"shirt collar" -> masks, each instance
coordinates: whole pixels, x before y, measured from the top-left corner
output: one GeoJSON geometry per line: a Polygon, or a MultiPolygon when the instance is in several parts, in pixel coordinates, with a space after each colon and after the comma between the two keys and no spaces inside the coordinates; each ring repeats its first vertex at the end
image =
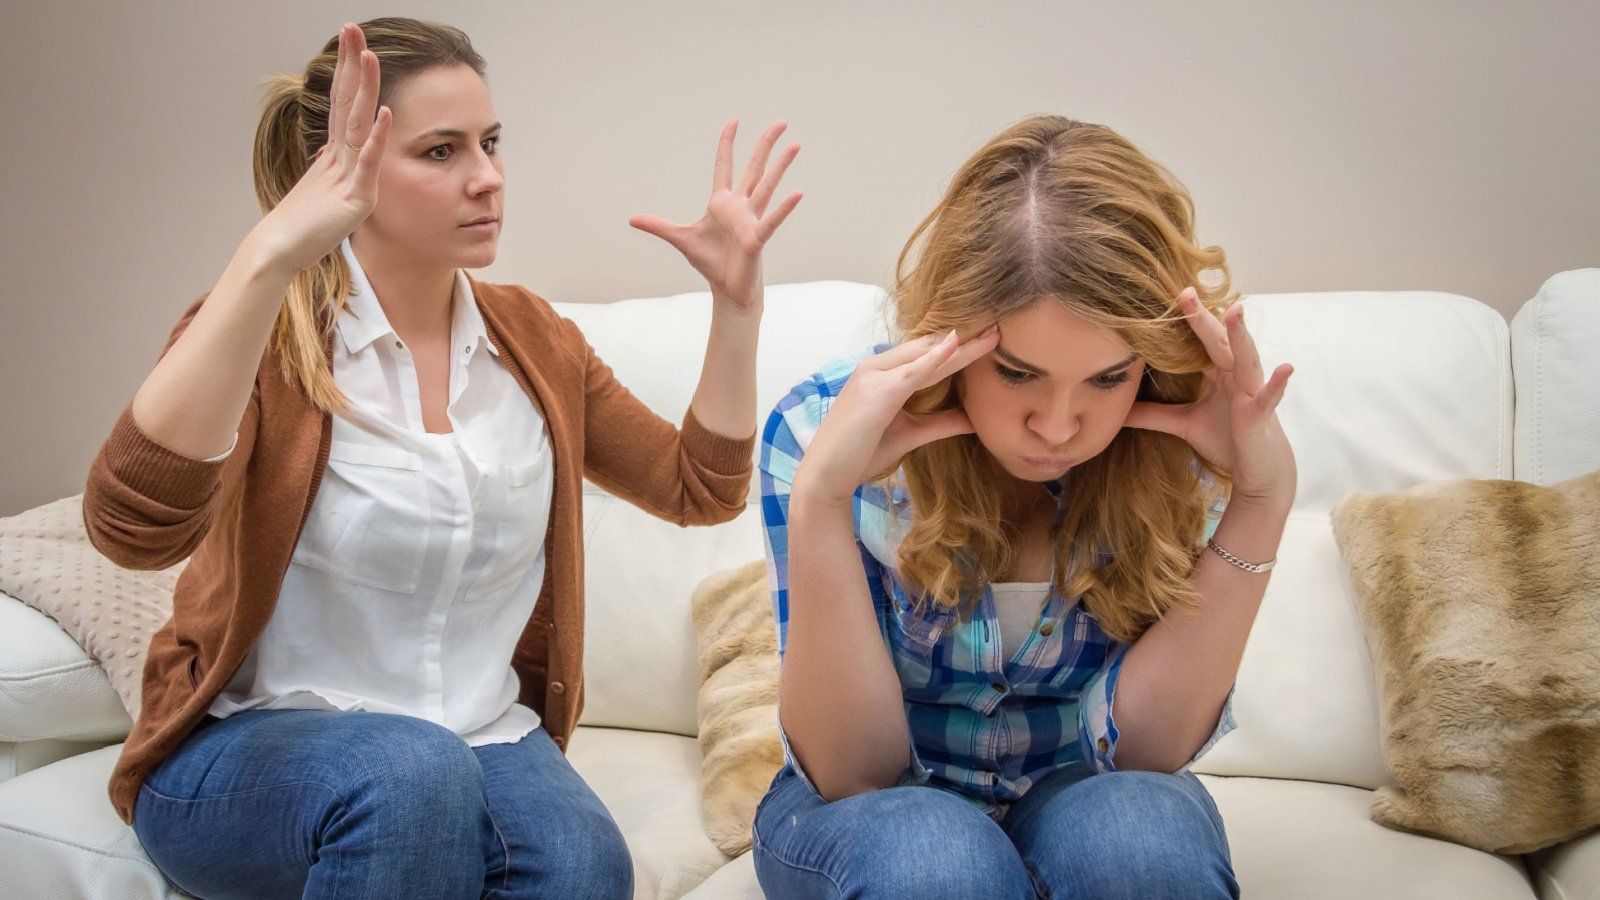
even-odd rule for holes
{"type": "MultiPolygon", "coordinates": [[[[338,318],[336,325],[349,353],[356,354],[381,338],[396,336],[347,237],[339,247],[350,271],[351,289],[344,311],[338,318]]],[[[484,346],[497,356],[499,352],[488,339],[484,321],[476,303],[470,282],[465,273],[457,269],[452,300],[452,322],[451,343],[466,348],[484,346]]]]}

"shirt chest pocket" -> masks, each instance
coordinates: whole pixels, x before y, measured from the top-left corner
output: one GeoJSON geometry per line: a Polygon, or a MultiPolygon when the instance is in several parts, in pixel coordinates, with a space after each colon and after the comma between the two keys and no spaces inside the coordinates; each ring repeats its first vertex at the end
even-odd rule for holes
{"type": "Polygon", "coordinates": [[[506,466],[499,475],[501,500],[494,524],[494,539],[479,549],[484,554],[482,578],[468,599],[492,599],[504,596],[518,587],[529,573],[544,545],[549,519],[553,485],[553,472],[548,457],[527,464],[506,466]]]}
{"type": "Polygon", "coordinates": [[[341,581],[398,593],[415,593],[428,545],[431,515],[428,488],[419,455],[396,448],[333,441],[319,491],[293,556],[293,562],[322,572],[341,581]]]}

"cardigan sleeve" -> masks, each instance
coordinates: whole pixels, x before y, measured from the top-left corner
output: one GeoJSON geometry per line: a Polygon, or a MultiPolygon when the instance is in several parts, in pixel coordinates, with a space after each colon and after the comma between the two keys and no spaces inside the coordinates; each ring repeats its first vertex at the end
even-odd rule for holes
{"type": "MultiPolygon", "coordinates": [[[[251,441],[238,439],[229,454],[212,460],[196,460],[180,454],[156,442],[142,430],[132,416],[131,405],[123,411],[90,467],[83,499],[83,517],[88,537],[97,550],[121,567],[136,569],[163,569],[188,557],[209,531],[224,471],[229,466],[243,466],[248,458],[251,441]]],[[[253,390],[242,418],[239,433],[253,436],[259,412],[259,394],[253,390]]],[[[192,306],[174,328],[163,351],[163,357],[183,333],[204,301],[203,297],[192,306]]]]}
{"type": "Polygon", "coordinates": [[[712,433],[687,410],[680,429],[659,416],[622,385],[569,319],[561,319],[562,327],[571,330],[567,340],[581,347],[584,366],[584,463],[586,476],[601,487],[660,518],[681,525],[706,525],[729,521],[742,513],[750,485],[755,435],[740,440],[712,433]]]}

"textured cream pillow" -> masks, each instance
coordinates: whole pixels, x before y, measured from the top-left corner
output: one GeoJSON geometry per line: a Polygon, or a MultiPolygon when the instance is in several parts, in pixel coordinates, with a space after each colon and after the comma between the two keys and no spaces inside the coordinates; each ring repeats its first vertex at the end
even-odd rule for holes
{"type": "Polygon", "coordinates": [[[123,570],[100,554],[87,540],[79,494],[0,520],[0,589],[53,619],[102,667],[130,716],[138,716],[143,666],[150,636],[170,617],[173,587],[183,564],[161,571],[123,570]]]}
{"type": "Polygon", "coordinates": [[[1549,488],[1514,481],[1464,481],[1424,485],[1395,495],[1352,495],[1333,510],[1334,531],[1350,573],[1374,669],[1385,758],[1400,788],[1380,788],[1371,805],[1372,819],[1389,827],[1434,835],[1494,853],[1522,853],[1563,841],[1600,825],[1600,471],[1549,488]]]}
{"type": "Polygon", "coordinates": [[[749,850],[755,809],[783,762],[777,717],[779,663],[764,560],[708,575],[693,591],[692,606],[699,651],[701,685],[698,696],[699,725],[698,738],[702,756],[702,803],[707,835],[725,853],[732,857],[749,850]]]}

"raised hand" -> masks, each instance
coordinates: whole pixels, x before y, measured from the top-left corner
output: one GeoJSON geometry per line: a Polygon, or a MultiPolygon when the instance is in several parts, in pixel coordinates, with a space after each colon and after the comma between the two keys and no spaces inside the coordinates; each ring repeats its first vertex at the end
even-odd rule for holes
{"type": "Polygon", "coordinates": [[[762,296],[761,254],[764,247],[802,198],[801,192],[792,192],[769,211],[768,207],[784,174],[800,150],[799,144],[789,144],[769,170],[767,165],[774,145],[787,127],[782,121],[772,125],[761,135],[737,186],[732,183],[733,155],[738,119],[726,123],[717,147],[711,196],[705,214],[691,225],[676,224],[657,215],[641,214],[630,218],[630,225],[665,240],[683,254],[690,264],[705,277],[717,301],[730,303],[738,310],[758,306],[762,296]]]}
{"type": "Polygon", "coordinates": [[[940,439],[973,432],[973,426],[963,410],[953,409],[914,417],[903,408],[914,393],[949,377],[995,349],[999,341],[999,330],[994,326],[963,342],[954,331],[907,342],[861,361],[830,408],[806,452],[795,480],[794,493],[807,495],[824,504],[848,504],[856,488],[916,448],[940,439]]]}
{"type": "Polygon", "coordinates": [[[1228,308],[1221,320],[1197,302],[1194,288],[1184,288],[1176,303],[1205,347],[1213,365],[1205,371],[1206,386],[1199,400],[1188,404],[1134,403],[1125,426],[1166,432],[1184,440],[1209,462],[1232,476],[1234,498],[1279,499],[1293,495],[1297,476],[1294,455],[1275,413],[1294,368],[1286,363],[1277,367],[1269,379],[1265,378],[1258,349],[1244,323],[1244,308],[1238,303],[1228,308]]]}
{"type": "Polygon", "coordinates": [[[331,89],[328,139],[299,181],[259,224],[255,234],[273,264],[292,274],[314,265],[370,215],[378,200],[378,170],[393,118],[387,106],[375,115],[381,75],[377,57],[366,48],[365,38],[358,25],[346,24],[339,33],[339,51],[331,89]]]}

